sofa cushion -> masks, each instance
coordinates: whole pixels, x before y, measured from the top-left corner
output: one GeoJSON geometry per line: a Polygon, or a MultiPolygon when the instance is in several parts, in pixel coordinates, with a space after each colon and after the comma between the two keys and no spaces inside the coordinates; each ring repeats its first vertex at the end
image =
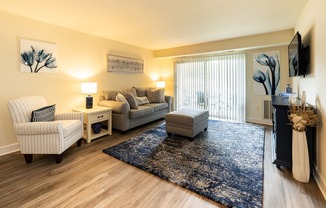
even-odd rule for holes
{"type": "Polygon", "coordinates": [[[138,109],[138,103],[136,97],[130,93],[129,92],[126,96],[126,98],[129,104],[132,109],[138,109]]]}
{"type": "Polygon", "coordinates": [[[150,90],[146,92],[146,95],[150,103],[160,103],[165,102],[164,93],[164,89],[159,89],[157,90],[150,90]]]}
{"type": "Polygon", "coordinates": [[[137,101],[139,106],[142,105],[150,103],[149,102],[146,96],[142,97],[136,97],[137,101]]]}
{"type": "Polygon", "coordinates": [[[127,94],[131,94],[135,97],[137,97],[136,89],[135,88],[132,88],[124,90],[121,92],[127,99],[127,94]]]}
{"type": "Polygon", "coordinates": [[[116,101],[121,102],[127,102],[128,104],[127,98],[126,100],[125,96],[120,93],[118,93],[115,99],[116,101]]]}
{"type": "Polygon", "coordinates": [[[138,106],[138,109],[131,109],[129,112],[129,118],[132,119],[141,117],[150,115],[150,114],[154,112],[154,108],[153,107],[144,105],[145,106],[138,106]]]}
{"type": "Polygon", "coordinates": [[[155,88],[149,87],[133,87],[136,91],[138,97],[142,97],[146,96],[146,92],[149,90],[153,90],[155,88]]]}
{"type": "Polygon", "coordinates": [[[155,110],[153,111],[155,112],[168,108],[168,104],[166,103],[151,103],[149,104],[144,105],[146,106],[151,107],[155,110]]]}
{"type": "Polygon", "coordinates": [[[116,100],[116,97],[119,92],[120,91],[103,91],[103,93],[106,101],[107,100],[116,100]]]}

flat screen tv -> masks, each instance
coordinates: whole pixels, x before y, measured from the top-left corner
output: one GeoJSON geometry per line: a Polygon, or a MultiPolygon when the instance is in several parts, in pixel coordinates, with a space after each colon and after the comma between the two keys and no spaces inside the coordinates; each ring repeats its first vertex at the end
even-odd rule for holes
{"type": "Polygon", "coordinates": [[[307,68],[309,60],[309,47],[304,47],[302,43],[301,35],[297,32],[288,46],[288,50],[289,68],[289,77],[300,76],[305,76],[307,72],[307,68]]]}

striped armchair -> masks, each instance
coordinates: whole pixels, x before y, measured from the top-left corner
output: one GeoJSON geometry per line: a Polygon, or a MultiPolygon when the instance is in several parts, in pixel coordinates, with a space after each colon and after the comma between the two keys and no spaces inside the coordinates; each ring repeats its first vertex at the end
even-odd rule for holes
{"type": "Polygon", "coordinates": [[[48,105],[44,97],[38,96],[28,96],[9,101],[8,106],[13,121],[15,133],[20,146],[21,152],[24,155],[26,163],[31,163],[33,159],[33,154],[54,154],[55,156],[56,163],[60,163],[62,160],[62,153],[77,141],[77,146],[81,146],[81,138],[83,134],[83,113],[76,112],[57,114],[54,115],[54,121],[43,121],[31,122],[32,115],[32,111],[42,108],[48,105]]]}

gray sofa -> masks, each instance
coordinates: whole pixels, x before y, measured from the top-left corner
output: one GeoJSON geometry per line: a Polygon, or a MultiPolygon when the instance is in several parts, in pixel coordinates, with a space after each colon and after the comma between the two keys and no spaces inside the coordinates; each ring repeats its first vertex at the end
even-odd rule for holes
{"type": "Polygon", "coordinates": [[[118,91],[105,91],[98,104],[100,106],[112,108],[112,127],[121,131],[125,131],[153,121],[162,118],[164,118],[167,113],[171,111],[172,107],[172,97],[164,95],[164,89],[160,96],[162,97],[160,100],[150,99],[149,95],[155,90],[151,88],[140,88],[134,87],[128,90],[118,91]],[[134,105],[129,99],[123,100],[117,100],[119,96],[124,95],[123,97],[128,98],[132,94],[134,95],[130,97],[145,98],[149,103],[142,104],[138,102],[136,108],[134,105]]]}

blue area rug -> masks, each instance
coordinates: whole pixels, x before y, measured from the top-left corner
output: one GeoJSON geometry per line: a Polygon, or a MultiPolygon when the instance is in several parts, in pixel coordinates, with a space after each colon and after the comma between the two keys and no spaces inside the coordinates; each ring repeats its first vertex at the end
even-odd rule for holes
{"type": "Polygon", "coordinates": [[[231,207],[262,207],[263,201],[263,166],[264,144],[264,128],[260,126],[246,123],[235,123],[213,120],[209,120],[208,130],[200,133],[191,141],[184,137],[175,135],[168,137],[165,131],[165,123],[149,131],[130,140],[108,148],[102,151],[116,158],[185,188],[226,206],[231,207]]]}

